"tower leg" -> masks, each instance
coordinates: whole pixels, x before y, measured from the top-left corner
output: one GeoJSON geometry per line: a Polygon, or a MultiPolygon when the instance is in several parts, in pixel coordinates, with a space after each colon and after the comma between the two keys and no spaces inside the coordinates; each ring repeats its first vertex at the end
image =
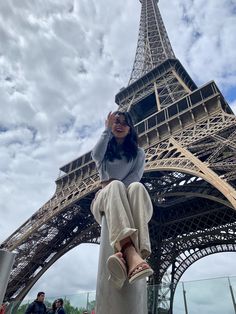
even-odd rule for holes
{"type": "Polygon", "coordinates": [[[112,283],[108,280],[109,274],[106,266],[106,262],[108,258],[113,252],[108,239],[108,230],[105,215],[102,219],[101,238],[97,281],[96,296],[96,314],[140,314],[147,314],[147,287],[146,278],[142,279],[135,282],[131,285],[126,281],[123,287],[119,290],[114,287],[112,283]]]}

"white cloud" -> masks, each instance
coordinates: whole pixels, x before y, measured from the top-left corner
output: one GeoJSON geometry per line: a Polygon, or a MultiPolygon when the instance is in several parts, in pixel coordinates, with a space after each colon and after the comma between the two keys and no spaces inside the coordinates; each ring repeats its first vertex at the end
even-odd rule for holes
{"type": "Polygon", "coordinates": [[[234,113],[236,113],[236,100],[234,100],[234,101],[230,103],[230,106],[234,113]]]}
{"type": "Polygon", "coordinates": [[[99,246],[94,244],[88,245],[82,244],[75,248],[66,254],[59,260],[41,277],[32,290],[30,295],[33,299],[39,290],[45,291],[48,297],[58,297],[68,295],[79,294],[85,292],[91,291],[91,287],[94,289],[96,286],[96,277],[98,265],[97,260],[98,260],[99,246]]]}
{"type": "MultiPolygon", "coordinates": [[[[140,9],[140,2],[136,0],[101,1],[71,0],[61,1],[57,0],[25,1],[8,0],[0,2],[0,104],[1,108],[0,123],[0,215],[0,241],[3,241],[51,197],[55,189],[54,180],[58,177],[59,167],[91,149],[101,131],[106,113],[116,108],[114,97],[121,87],[126,86],[132,69],[137,41],[140,9]]],[[[232,108],[236,109],[236,98],[230,94],[236,83],[236,61],[235,40],[236,26],[235,5],[233,1],[223,0],[191,0],[175,0],[171,1],[160,1],[159,5],[176,55],[199,86],[214,78],[222,91],[231,99],[232,108]]],[[[82,246],[68,253],[56,263],[40,280],[31,291],[32,298],[37,290],[45,289],[48,295],[74,293],[80,290],[95,290],[95,271],[90,274],[85,267],[87,259],[91,261],[91,268],[96,266],[98,250],[82,246]],[[64,290],[58,292],[58,283],[57,270],[68,280],[64,290]]],[[[234,272],[232,260],[227,268],[234,272]]],[[[193,278],[200,276],[201,272],[197,269],[193,278]]],[[[209,269],[207,261],[204,268],[209,269]]]]}
{"type": "Polygon", "coordinates": [[[235,38],[236,24],[235,5],[234,1],[222,0],[211,0],[207,1],[201,0],[194,0],[190,1],[182,0],[177,0],[173,1],[165,2],[160,1],[160,5],[170,38],[174,48],[176,55],[199,86],[209,80],[214,79],[221,87],[223,91],[230,86],[233,87],[236,83],[236,74],[235,54],[236,36],[235,38]]]}

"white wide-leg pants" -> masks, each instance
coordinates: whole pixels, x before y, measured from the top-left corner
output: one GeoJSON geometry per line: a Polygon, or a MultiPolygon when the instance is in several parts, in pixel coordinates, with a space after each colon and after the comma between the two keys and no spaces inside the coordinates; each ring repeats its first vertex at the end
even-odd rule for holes
{"type": "Polygon", "coordinates": [[[145,258],[149,256],[151,252],[148,224],[152,216],[153,210],[152,203],[149,195],[144,186],[138,182],[131,183],[127,189],[121,181],[115,180],[99,191],[91,205],[91,210],[97,222],[101,224],[102,215],[105,214],[107,222],[109,234],[109,241],[115,252],[120,250],[120,246],[119,242],[123,239],[129,237],[131,238],[136,249],[142,258],[145,258]]]}

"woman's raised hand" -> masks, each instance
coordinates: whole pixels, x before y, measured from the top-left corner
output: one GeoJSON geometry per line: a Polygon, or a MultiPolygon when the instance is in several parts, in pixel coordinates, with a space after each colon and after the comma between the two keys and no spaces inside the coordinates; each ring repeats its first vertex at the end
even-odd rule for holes
{"type": "Polygon", "coordinates": [[[114,122],[115,122],[116,118],[116,117],[115,113],[111,112],[109,112],[109,113],[106,120],[105,125],[106,127],[111,129],[114,122]]]}

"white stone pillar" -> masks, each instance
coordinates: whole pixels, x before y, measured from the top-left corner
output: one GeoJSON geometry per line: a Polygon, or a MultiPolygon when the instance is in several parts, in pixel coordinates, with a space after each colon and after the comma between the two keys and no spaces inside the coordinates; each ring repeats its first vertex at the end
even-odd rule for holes
{"type": "Polygon", "coordinates": [[[10,275],[11,270],[15,259],[15,253],[9,252],[5,250],[0,249],[0,306],[3,302],[8,282],[10,275]]]}
{"type": "Polygon", "coordinates": [[[99,257],[99,262],[97,279],[96,298],[96,307],[95,314],[147,314],[147,287],[146,278],[142,279],[135,282],[131,285],[127,280],[121,290],[116,289],[112,283],[108,281],[109,273],[106,266],[106,262],[109,256],[113,254],[113,251],[108,240],[108,230],[106,220],[104,215],[102,219],[101,236],[100,250],[99,257]]]}

